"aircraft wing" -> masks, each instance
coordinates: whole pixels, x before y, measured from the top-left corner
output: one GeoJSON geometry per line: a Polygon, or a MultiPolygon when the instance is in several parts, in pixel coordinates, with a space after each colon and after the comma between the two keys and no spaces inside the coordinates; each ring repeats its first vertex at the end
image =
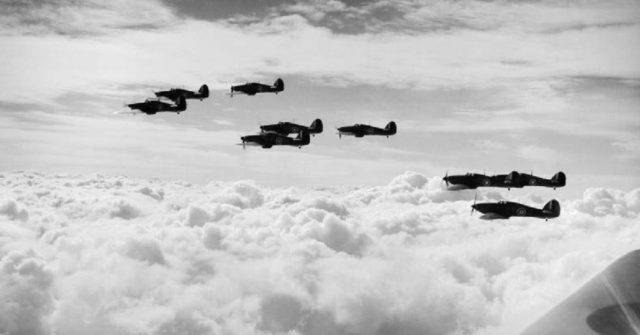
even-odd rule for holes
{"type": "Polygon", "coordinates": [[[589,281],[554,307],[523,331],[520,335],[559,335],[638,334],[640,329],[640,250],[635,250],[619,258],[589,281]]]}
{"type": "Polygon", "coordinates": [[[148,103],[137,103],[128,105],[132,110],[139,110],[140,112],[147,113],[151,113],[156,112],[156,108],[154,108],[154,106],[148,103]]]}
{"type": "Polygon", "coordinates": [[[288,125],[284,124],[270,124],[272,125],[267,125],[259,127],[265,132],[269,132],[279,134],[288,134],[292,132],[290,127],[288,125]]]}
{"type": "Polygon", "coordinates": [[[181,95],[178,91],[174,90],[169,90],[167,91],[163,91],[155,92],[156,97],[165,97],[173,101],[177,100],[180,95],[181,95]]]}
{"type": "Polygon", "coordinates": [[[160,110],[164,110],[169,108],[174,106],[172,105],[164,102],[158,101],[158,105],[160,108],[160,110]]]}
{"type": "Polygon", "coordinates": [[[266,125],[260,125],[260,128],[262,132],[276,131],[274,130],[277,129],[278,125],[276,124],[270,124],[266,125]]]}
{"type": "Polygon", "coordinates": [[[480,216],[480,219],[487,220],[505,219],[509,219],[508,218],[497,213],[492,212],[488,212],[480,216]]]}
{"type": "Polygon", "coordinates": [[[477,187],[473,187],[473,188],[468,185],[464,184],[451,184],[446,188],[449,190],[453,190],[451,191],[457,190],[461,190],[474,189],[477,187]]]}

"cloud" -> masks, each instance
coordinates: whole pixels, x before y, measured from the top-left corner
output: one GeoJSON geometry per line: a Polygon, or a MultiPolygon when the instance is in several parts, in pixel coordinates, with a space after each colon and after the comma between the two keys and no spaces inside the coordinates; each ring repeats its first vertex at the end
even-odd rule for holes
{"type": "MultiPolygon", "coordinates": [[[[380,186],[303,189],[266,188],[251,182],[213,182],[203,185],[121,177],[53,175],[19,172],[2,174],[0,196],[3,200],[0,239],[0,263],[4,275],[0,277],[0,332],[133,334],[138,333],[165,334],[189,333],[298,334],[514,334],[615,258],[636,247],[640,239],[637,221],[640,211],[640,188],[629,192],[607,189],[588,189],[580,199],[564,200],[562,216],[555,220],[514,219],[507,221],[483,221],[468,215],[474,192],[448,192],[439,177],[431,178],[409,171],[380,186]],[[22,210],[29,215],[18,219],[22,210]]],[[[501,192],[479,192],[479,200],[500,199],[501,192]]]]}
{"type": "Polygon", "coordinates": [[[13,220],[20,220],[24,221],[28,219],[28,212],[24,209],[19,209],[16,203],[13,199],[8,199],[0,202],[0,214],[5,215],[8,219],[13,220]]]}
{"type": "Polygon", "coordinates": [[[11,334],[50,334],[49,326],[47,322],[48,317],[54,309],[53,288],[54,273],[48,268],[46,262],[42,260],[33,252],[29,250],[4,253],[0,260],[0,270],[2,274],[0,278],[0,332],[11,334]]]}
{"type": "Polygon", "coordinates": [[[0,25],[4,28],[4,34],[57,34],[78,37],[90,35],[100,35],[120,30],[135,29],[158,29],[177,20],[171,11],[154,0],[147,0],[130,3],[119,0],[107,2],[95,1],[87,1],[79,2],[68,0],[49,0],[33,2],[13,1],[9,0],[2,3],[4,14],[0,20],[0,25]]]}
{"type": "Polygon", "coordinates": [[[172,85],[207,81],[215,89],[228,88],[229,82],[273,74],[305,77],[321,85],[346,86],[365,84],[402,89],[417,89],[511,87],[522,93],[521,85],[560,79],[575,76],[637,77],[638,51],[633,47],[639,21],[635,1],[623,1],[617,6],[605,6],[586,1],[554,5],[545,2],[509,4],[475,1],[468,5],[447,1],[429,3],[406,1],[399,4],[383,1],[360,6],[347,6],[339,1],[298,3],[278,9],[272,14],[246,25],[236,25],[224,20],[205,21],[174,16],[172,9],[156,1],[143,1],[134,7],[123,1],[78,5],[74,2],[52,1],[27,11],[18,5],[6,19],[19,21],[7,25],[7,35],[0,37],[0,45],[6,51],[0,58],[4,66],[0,74],[9,83],[0,87],[0,99],[8,103],[50,101],[69,93],[82,93],[91,96],[110,94],[125,95],[132,87],[172,85]],[[316,24],[317,15],[338,25],[349,25],[363,17],[361,26],[373,29],[356,35],[344,35],[316,24]],[[45,32],[58,30],[70,33],[56,35],[26,34],[24,29],[31,29],[35,22],[46,22],[45,32]],[[70,38],[77,30],[87,30],[90,35],[70,38]],[[216,43],[202,44],[202,36],[213,36],[216,43]],[[129,29],[138,25],[154,29],[129,29]],[[611,20],[625,24],[610,26],[611,20]],[[566,44],[571,48],[557,48],[566,44]]]}
{"type": "Polygon", "coordinates": [[[555,33],[573,30],[582,30],[633,25],[637,22],[638,14],[628,10],[635,7],[632,1],[618,1],[613,5],[604,6],[590,1],[530,2],[509,3],[506,7],[504,2],[494,2],[472,1],[462,3],[451,1],[426,1],[418,0],[390,1],[383,0],[379,1],[350,2],[346,1],[298,1],[292,4],[284,4],[272,9],[270,16],[276,16],[286,14],[300,14],[315,25],[328,28],[338,33],[349,34],[392,32],[399,31],[410,34],[446,32],[461,30],[493,31],[510,29],[540,33],[555,33]]]}
{"type": "Polygon", "coordinates": [[[622,192],[618,190],[599,188],[590,188],[584,191],[583,199],[577,202],[576,207],[583,212],[598,217],[610,215],[636,217],[640,212],[640,190],[636,189],[630,192],[622,192]]]}

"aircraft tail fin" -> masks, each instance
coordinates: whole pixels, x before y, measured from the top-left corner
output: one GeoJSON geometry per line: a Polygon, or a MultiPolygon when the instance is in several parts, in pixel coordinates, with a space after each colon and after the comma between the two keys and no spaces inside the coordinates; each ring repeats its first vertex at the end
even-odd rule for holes
{"type": "Polygon", "coordinates": [[[557,200],[553,199],[546,203],[542,210],[546,213],[551,215],[549,216],[553,217],[557,217],[560,215],[561,209],[559,202],[557,200]]]}
{"type": "Polygon", "coordinates": [[[385,128],[385,131],[387,131],[389,135],[393,135],[396,134],[397,130],[396,122],[392,121],[388,123],[385,128]]]}
{"type": "Polygon", "coordinates": [[[186,110],[187,106],[186,100],[184,96],[180,95],[177,99],[176,102],[176,110],[181,111],[182,111],[186,110]]]}
{"type": "Polygon", "coordinates": [[[312,123],[309,128],[309,132],[314,133],[322,133],[323,131],[323,124],[321,120],[319,119],[315,119],[312,123]]]}
{"type": "Polygon", "coordinates": [[[280,78],[278,78],[274,83],[274,85],[273,85],[276,90],[276,91],[280,92],[284,90],[284,81],[280,78]]]}
{"type": "Polygon", "coordinates": [[[198,92],[202,98],[206,98],[209,97],[209,89],[207,85],[205,84],[203,84],[200,88],[198,92]]]}
{"type": "Polygon", "coordinates": [[[551,181],[554,186],[562,187],[566,185],[566,175],[562,172],[557,172],[551,179],[551,181]]]}
{"type": "Polygon", "coordinates": [[[304,145],[306,145],[310,143],[310,136],[309,131],[303,130],[301,131],[300,131],[296,139],[299,141],[299,144],[304,145]]]}
{"type": "Polygon", "coordinates": [[[520,173],[517,172],[517,171],[513,171],[506,175],[505,182],[509,185],[516,185],[520,183],[520,173]]]}

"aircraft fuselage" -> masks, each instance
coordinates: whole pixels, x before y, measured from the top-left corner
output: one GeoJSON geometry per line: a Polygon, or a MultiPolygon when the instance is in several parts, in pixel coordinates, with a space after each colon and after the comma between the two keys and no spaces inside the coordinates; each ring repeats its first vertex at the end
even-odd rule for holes
{"type": "Polygon", "coordinates": [[[542,209],[535,208],[514,202],[503,201],[495,203],[481,203],[473,204],[472,208],[482,213],[481,219],[489,220],[500,219],[507,219],[514,216],[525,217],[533,217],[545,219],[554,218],[560,216],[560,205],[556,200],[552,200],[545,205],[542,209]]]}

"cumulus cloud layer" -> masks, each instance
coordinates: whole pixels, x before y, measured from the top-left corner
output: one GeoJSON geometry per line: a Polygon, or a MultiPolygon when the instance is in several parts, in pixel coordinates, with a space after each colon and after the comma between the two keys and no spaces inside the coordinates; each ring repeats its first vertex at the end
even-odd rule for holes
{"type": "MultiPolygon", "coordinates": [[[[468,216],[474,192],[447,192],[440,180],[407,171],[385,186],[332,189],[267,189],[250,182],[195,184],[154,180],[135,180],[122,177],[49,175],[30,173],[0,173],[0,333],[58,334],[284,334],[514,334],[619,255],[637,247],[640,237],[637,219],[640,212],[640,188],[628,193],[605,189],[588,189],[582,199],[563,201],[563,216],[550,222],[529,219],[489,222],[468,216]]],[[[501,192],[483,192],[480,199],[501,199],[501,192]]],[[[530,198],[521,200],[540,204],[547,199],[530,198]]]]}

